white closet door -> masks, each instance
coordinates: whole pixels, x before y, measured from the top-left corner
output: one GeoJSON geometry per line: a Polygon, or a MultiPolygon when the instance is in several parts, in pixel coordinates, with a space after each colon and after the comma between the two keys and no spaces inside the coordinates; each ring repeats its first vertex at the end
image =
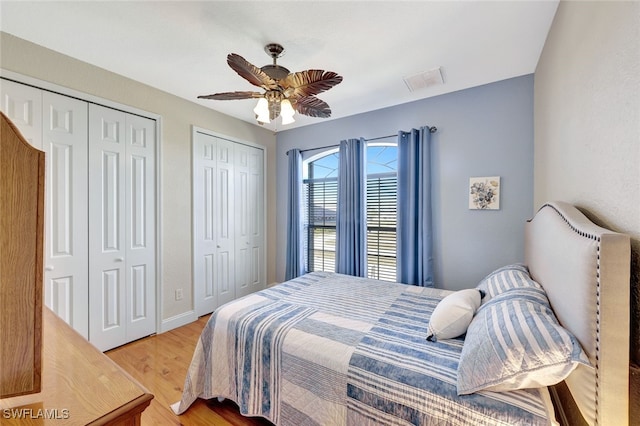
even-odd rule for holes
{"type": "Polygon", "coordinates": [[[89,254],[90,331],[89,340],[102,351],[126,343],[126,326],[125,322],[126,304],[126,274],[125,259],[127,250],[125,240],[125,183],[126,179],[125,168],[126,150],[125,127],[125,113],[91,104],[89,112],[89,254]]]}
{"type": "Polygon", "coordinates": [[[193,193],[194,287],[195,309],[198,316],[212,312],[217,306],[265,287],[264,240],[264,150],[195,130],[193,136],[193,193]]]}
{"type": "Polygon", "coordinates": [[[126,118],[126,191],[125,211],[126,215],[125,239],[126,249],[125,255],[126,273],[126,340],[131,341],[152,334],[156,331],[155,278],[155,178],[155,121],[150,119],[128,114],[126,118]]]}
{"type": "Polygon", "coordinates": [[[84,337],[88,338],[88,301],[87,208],[87,124],[88,104],[82,101],[0,78],[1,108],[30,143],[46,153],[45,207],[44,300],[46,305],[84,337]]]}
{"type": "Polygon", "coordinates": [[[5,114],[16,126],[31,145],[42,150],[42,90],[29,86],[0,78],[0,91],[2,99],[0,107],[5,114]]]}
{"type": "Polygon", "coordinates": [[[69,324],[84,337],[88,338],[88,212],[87,153],[88,121],[88,103],[83,101],[45,91],[43,95],[43,149],[46,153],[46,217],[44,293],[46,305],[69,324]]]}
{"type": "Polygon", "coordinates": [[[90,105],[89,121],[89,246],[90,341],[101,350],[107,350],[155,332],[155,138],[155,121],[95,105],[90,105]]]}
{"type": "Polygon", "coordinates": [[[156,146],[155,121],[10,81],[0,78],[0,107],[32,145],[46,152],[46,213],[44,294],[45,304],[99,348],[105,350],[153,333],[156,329],[155,196],[155,152],[156,146]]]}
{"type": "Polygon", "coordinates": [[[201,316],[213,312],[217,305],[215,283],[217,244],[215,231],[216,227],[216,188],[217,138],[200,132],[195,132],[193,143],[193,184],[194,262],[194,303],[197,316],[201,316]]]}
{"type": "Polygon", "coordinates": [[[236,216],[234,210],[234,142],[218,138],[217,147],[215,205],[215,225],[214,232],[216,236],[216,287],[218,291],[218,305],[224,304],[236,298],[235,291],[235,224],[236,216]]]}
{"type": "Polygon", "coordinates": [[[264,214],[263,195],[264,191],[263,182],[263,150],[242,144],[236,144],[235,151],[235,212],[234,216],[236,221],[235,234],[236,255],[235,259],[236,275],[236,297],[247,295],[264,287],[263,267],[264,251],[263,253],[264,239],[263,220],[264,214]]]}

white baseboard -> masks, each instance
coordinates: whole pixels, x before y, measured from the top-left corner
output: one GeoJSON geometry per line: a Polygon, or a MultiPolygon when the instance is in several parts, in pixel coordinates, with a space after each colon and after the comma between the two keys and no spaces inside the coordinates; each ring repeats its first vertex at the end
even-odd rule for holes
{"type": "Polygon", "coordinates": [[[191,323],[197,320],[198,318],[195,312],[193,310],[165,319],[163,319],[161,323],[159,332],[163,333],[171,330],[191,323]]]}

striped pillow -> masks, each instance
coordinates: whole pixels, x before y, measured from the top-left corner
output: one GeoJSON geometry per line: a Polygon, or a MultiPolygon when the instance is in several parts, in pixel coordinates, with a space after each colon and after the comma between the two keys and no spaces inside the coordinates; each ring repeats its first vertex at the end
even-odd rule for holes
{"type": "Polygon", "coordinates": [[[543,289],[542,287],[531,278],[527,267],[523,264],[512,264],[495,270],[484,278],[476,287],[485,292],[486,295],[483,299],[483,303],[498,295],[515,288],[532,287],[543,289]]]}
{"type": "Polygon", "coordinates": [[[479,308],[467,331],[458,366],[457,391],[459,395],[469,394],[481,390],[504,391],[553,385],[565,379],[579,363],[591,365],[575,337],[560,326],[548,302],[543,290],[532,287],[512,290],[497,296],[479,308]]]}

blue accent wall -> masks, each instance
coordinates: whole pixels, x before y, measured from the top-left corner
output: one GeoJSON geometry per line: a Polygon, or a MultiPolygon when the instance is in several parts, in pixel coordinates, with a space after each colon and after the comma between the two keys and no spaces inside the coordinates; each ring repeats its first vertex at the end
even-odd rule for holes
{"type": "Polygon", "coordinates": [[[338,143],[342,139],[359,137],[375,138],[426,125],[438,127],[432,139],[433,147],[434,262],[436,287],[452,290],[473,287],[487,274],[496,268],[510,263],[523,261],[524,224],[533,212],[533,149],[534,145],[533,122],[533,74],[519,77],[362,114],[279,132],[277,136],[276,173],[278,214],[277,219],[277,280],[283,281],[285,268],[287,161],[286,152],[292,148],[309,149],[338,143]],[[469,177],[501,176],[500,210],[482,211],[468,209],[468,195],[469,177]]]}

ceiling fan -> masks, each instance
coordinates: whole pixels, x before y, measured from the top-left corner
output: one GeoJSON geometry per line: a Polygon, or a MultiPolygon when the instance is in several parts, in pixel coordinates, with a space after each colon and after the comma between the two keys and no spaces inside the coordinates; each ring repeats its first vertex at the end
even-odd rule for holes
{"type": "Polygon", "coordinates": [[[265,52],[273,58],[273,63],[259,68],[250,63],[238,54],[232,53],[227,56],[227,62],[230,67],[253,85],[263,88],[266,92],[240,91],[219,93],[197,96],[201,99],[232,100],[258,98],[258,103],[254,109],[258,123],[263,124],[282,116],[282,124],[288,124],[294,122],[293,115],[297,112],[306,116],[325,118],[330,117],[331,110],[328,104],[314,95],[328,90],[342,81],[342,77],[335,72],[314,69],[291,73],[288,69],[276,63],[277,58],[283,55],[284,49],[280,44],[272,43],[264,47],[265,52]]]}

